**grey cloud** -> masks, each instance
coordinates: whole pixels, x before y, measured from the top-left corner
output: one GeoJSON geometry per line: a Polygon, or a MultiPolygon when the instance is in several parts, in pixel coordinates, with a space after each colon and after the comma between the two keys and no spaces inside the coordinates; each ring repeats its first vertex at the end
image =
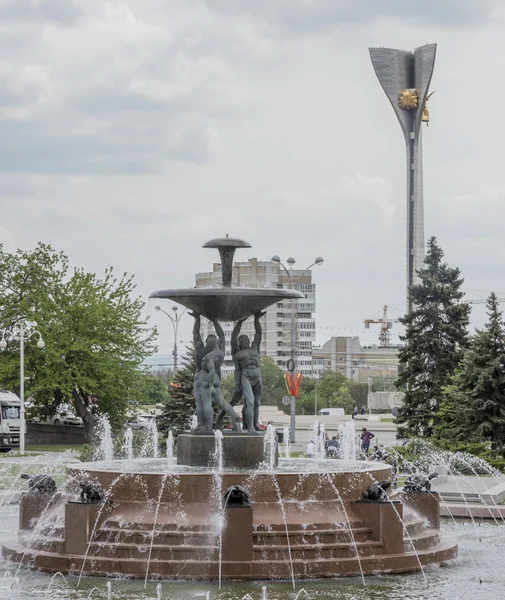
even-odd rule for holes
{"type": "Polygon", "coordinates": [[[491,19],[496,0],[425,0],[421,2],[411,2],[403,0],[361,0],[353,2],[342,0],[316,0],[309,2],[302,0],[254,0],[205,0],[209,8],[224,14],[247,15],[256,19],[299,32],[317,30],[332,29],[341,25],[357,23],[369,24],[385,18],[407,23],[440,27],[475,27],[491,19]]]}
{"type": "MultiPolygon", "coordinates": [[[[4,0],[0,5],[0,22],[9,20],[14,21],[47,21],[67,26],[74,26],[83,18],[86,13],[86,3],[81,0],[4,0]]],[[[93,4],[93,0],[88,0],[87,5],[93,4]]]]}

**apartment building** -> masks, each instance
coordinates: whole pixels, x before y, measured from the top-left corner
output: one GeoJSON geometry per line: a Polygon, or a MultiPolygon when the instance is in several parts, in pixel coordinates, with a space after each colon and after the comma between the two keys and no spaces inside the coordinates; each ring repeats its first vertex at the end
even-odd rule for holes
{"type": "Polygon", "coordinates": [[[380,347],[376,345],[362,346],[358,337],[333,337],[320,348],[313,348],[313,369],[317,378],[324,369],[343,373],[347,378],[366,383],[370,377],[385,377],[396,376],[398,372],[398,353],[399,347],[380,347]]]}

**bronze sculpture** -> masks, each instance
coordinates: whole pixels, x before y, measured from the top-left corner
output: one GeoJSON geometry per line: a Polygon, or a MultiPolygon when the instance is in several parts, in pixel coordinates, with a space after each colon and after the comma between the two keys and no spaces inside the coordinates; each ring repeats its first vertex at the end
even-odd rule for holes
{"type": "Polygon", "coordinates": [[[239,320],[233,330],[231,337],[231,351],[235,367],[235,395],[241,394],[244,400],[243,415],[243,429],[253,433],[262,430],[259,426],[259,409],[261,401],[262,384],[260,370],[260,350],[262,331],[259,319],[267,313],[260,311],[254,314],[255,334],[252,345],[247,335],[239,335],[244,320],[239,320]]]}
{"type": "Polygon", "coordinates": [[[193,432],[199,434],[213,434],[213,418],[214,414],[212,404],[213,400],[231,419],[234,430],[239,430],[239,419],[232,407],[224,399],[222,392],[220,378],[220,368],[224,360],[225,352],[225,336],[222,328],[216,320],[212,321],[217,335],[209,334],[204,345],[200,331],[201,321],[199,313],[191,313],[195,320],[193,331],[193,338],[195,346],[195,354],[196,370],[194,378],[194,393],[197,416],[197,425],[193,432]]]}

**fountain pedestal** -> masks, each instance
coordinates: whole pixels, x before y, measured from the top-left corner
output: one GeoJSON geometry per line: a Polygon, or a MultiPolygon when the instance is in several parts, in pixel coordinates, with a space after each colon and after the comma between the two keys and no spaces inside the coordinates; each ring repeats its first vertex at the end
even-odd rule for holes
{"type": "Polygon", "coordinates": [[[101,503],[87,503],[70,501],[65,504],[65,554],[82,555],[86,554],[86,550],[94,527],[98,524],[97,519],[104,511],[101,503]]]}
{"type": "Polygon", "coordinates": [[[404,552],[403,527],[402,519],[403,517],[403,505],[398,501],[380,502],[382,501],[358,501],[354,504],[353,509],[356,514],[361,520],[363,524],[371,529],[374,539],[383,543],[383,554],[400,554],[404,552]]]}
{"type": "MultiPolygon", "coordinates": [[[[264,462],[264,437],[261,433],[257,435],[232,431],[223,433],[223,468],[233,468],[258,469],[264,462]]],[[[177,464],[195,467],[212,467],[218,465],[212,464],[216,446],[216,439],[214,435],[201,435],[186,433],[177,436],[177,464]]],[[[276,446],[275,466],[277,464],[278,451],[276,446]]]]}
{"type": "Polygon", "coordinates": [[[61,494],[43,494],[39,493],[35,494],[26,493],[21,495],[20,501],[19,524],[19,529],[22,530],[34,529],[36,526],[39,518],[42,514],[61,501],[61,494]]]}

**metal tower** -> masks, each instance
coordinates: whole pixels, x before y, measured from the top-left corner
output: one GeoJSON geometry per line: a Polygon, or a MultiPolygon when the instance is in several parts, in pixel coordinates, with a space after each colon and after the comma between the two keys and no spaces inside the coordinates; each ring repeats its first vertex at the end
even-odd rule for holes
{"type": "Polygon", "coordinates": [[[395,112],[405,137],[407,160],[407,311],[410,312],[411,304],[409,297],[410,286],[417,282],[416,271],[423,268],[425,250],[422,162],[421,127],[422,121],[428,122],[429,118],[426,106],[429,87],[433,73],[436,51],[436,44],[427,44],[411,52],[402,50],[383,48],[369,48],[370,55],[375,72],[395,112]]]}

